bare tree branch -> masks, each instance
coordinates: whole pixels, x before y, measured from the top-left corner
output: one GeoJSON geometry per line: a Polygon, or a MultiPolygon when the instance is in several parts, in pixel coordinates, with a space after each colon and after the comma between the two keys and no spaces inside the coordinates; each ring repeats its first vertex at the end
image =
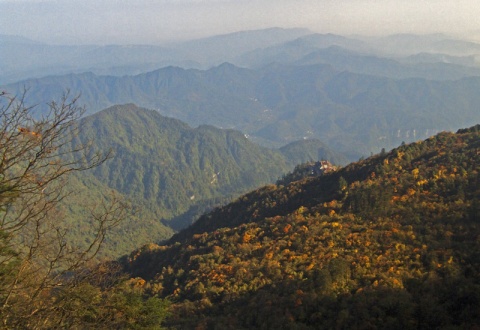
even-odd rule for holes
{"type": "Polygon", "coordinates": [[[7,274],[0,281],[0,314],[4,327],[45,327],[61,315],[58,311],[64,310],[64,316],[56,321],[66,318],[66,309],[61,305],[68,302],[66,298],[59,299],[54,292],[59,288],[75,288],[78,284],[79,271],[87,266],[97,255],[108,231],[126,216],[126,204],[113,194],[107,198],[109,202],[102,201],[91,209],[90,220],[93,224],[93,236],[89,245],[82,249],[71,245],[67,239],[68,228],[64,224],[58,206],[72,193],[65,189],[70,173],[88,170],[105,162],[112,155],[95,152],[88,141],[83,143],[77,138],[80,130],[78,122],[85,110],[77,105],[78,97],[70,97],[68,92],[57,102],[51,102],[47,113],[36,113],[36,109],[25,104],[26,91],[21,95],[12,97],[4,92],[0,92],[0,275],[7,274]]]}

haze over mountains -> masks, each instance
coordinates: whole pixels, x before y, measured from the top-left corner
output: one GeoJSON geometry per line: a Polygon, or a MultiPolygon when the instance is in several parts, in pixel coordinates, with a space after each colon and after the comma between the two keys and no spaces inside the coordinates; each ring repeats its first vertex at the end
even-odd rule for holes
{"type": "MultiPolygon", "coordinates": [[[[394,66],[406,68],[410,76],[436,75],[443,79],[461,76],[478,75],[478,57],[480,53],[480,45],[473,42],[456,39],[442,34],[422,35],[403,34],[377,38],[356,36],[347,37],[331,34],[318,34],[305,29],[290,29],[272,28],[263,30],[245,31],[184,42],[161,45],[114,45],[68,46],[43,44],[24,38],[4,35],[0,36],[0,56],[3,60],[0,69],[0,84],[10,83],[28,78],[71,73],[91,72],[101,75],[131,75],[150,71],[171,65],[186,68],[206,69],[227,62],[244,67],[254,67],[277,62],[288,63],[307,61],[317,52],[323,53],[327,48],[336,47],[347,57],[343,64],[336,62],[336,69],[343,70],[342,65],[353,65],[348,62],[349,57],[354,62],[365,57],[378,60],[377,66],[394,66]],[[432,68],[427,70],[410,65],[417,63],[428,63],[432,68]],[[467,72],[465,68],[472,68],[471,73],[467,72]]],[[[335,59],[323,60],[335,66],[335,59]]]]}
{"type": "Polygon", "coordinates": [[[425,138],[441,130],[452,130],[480,120],[480,115],[477,109],[480,99],[480,76],[448,81],[434,81],[420,78],[400,80],[336,70],[329,65],[317,64],[298,66],[275,64],[257,70],[240,68],[227,63],[205,71],[169,67],[141,75],[120,77],[100,76],[90,73],[56,76],[20,82],[5,88],[13,93],[21,93],[24,87],[28,89],[27,101],[31,104],[42,104],[43,100],[58,99],[64,90],[82,93],[81,101],[91,113],[116,104],[133,103],[143,107],[158,110],[161,114],[177,118],[193,126],[205,124],[240,130],[253,140],[268,146],[280,146],[303,138],[317,138],[332,148],[347,155],[351,160],[399,145],[403,141],[407,142],[425,138]]]}
{"type": "Polygon", "coordinates": [[[11,83],[22,79],[56,74],[77,73],[90,71],[99,74],[117,75],[136,74],[153,70],[172,65],[187,68],[207,68],[227,61],[232,62],[234,58],[241,54],[288,41],[312,33],[305,29],[273,29],[257,31],[240,32],[181,43],[167,44],[163,46],[151,45],[115,45],[67,46],[43,44],[24,38],[4,35],[0,35],[0,57],[4,60],[0,70],[0,84],[11,83]]]}
{"type": "MultiPolygon", "coordinates": [[[[114,146],[116,155],[114,160],[96,169],[89,178],[79,178],[80,186],[96,185],[99,191],[113,189],[136,203],[143,212],[131,218],[150,219],[151,234],[130,232],[146,241],[163,239],[192,222],[205,210],[245,191],[276,180],[301,162],[324,159],[340,164],[412,141],[426,138],[442,130],[454,130],[480,121],[480,88],[480,68],[477,63],[480,45],[439,34],[418,36],[405,34],[386,37],[341,36],[330,34],[317,34],[305,29],[272,29],[247,31],[162,46],[52,46],[17,37],[1,36],[0,51],[4,60],[0,74],[1,81],[12,81],[24,77],[38,77],[4,85],[2,89],[18,96],[27,88],[26,101],[41,108],[49,101],[57,99],[68,89],[72,95],[79,93],[89,115],[84,121],[85,137],[93,137],[97,148],[104,150],[114,146]],[[282,149],[277,150],[265,149],[251,142],[282,149]],[[138,107],[157,110],[152,112],[138,107]]],[[[131,245],[127,244],[117,250],[127,252],[131,245]]]]}
{"type": "Polygon", "coordinates": [[[28,89],[28,101],[32,104],[44,104],[46,100],[57,99],[67,89],[74,93],[81,93],[81,99],[90,114],[116,104],[134,103],[139,106],[157,110],[164,115],[177,118],[193,126],[205,124],[240,130],[255,142],[276,147],[304,138],[316,138],[346,155],[351,160],[408,142],[424,138],[443,130],[452,130],[472,125],[480,120],[476,106],[479,102],[480,69],[477,63],[480,45],[472,42],[458,40],[442,35],[396,35],[388,37],[369,38],[356,36],[346,37],[329,34],[316,34],[304,29],[274,29],[242,32],[164,46],[48,46],[12,37],[3,37],[2,54],[9,72],[2,71],[2,81],[6,82],[23,76],[14,68],[24,68],[31,75],[51,75],[43,78],[25,80],[1,87],[14,94],[21,93],[24,88],[28,89]],[[51,74],[72,72],[57,76],[51,74]]]}

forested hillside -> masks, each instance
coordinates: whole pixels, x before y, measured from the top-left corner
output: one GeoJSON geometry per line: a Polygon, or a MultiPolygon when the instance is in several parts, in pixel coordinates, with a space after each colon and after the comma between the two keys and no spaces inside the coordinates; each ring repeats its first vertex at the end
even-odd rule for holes
{"type": "Polygon", "coordinates": [[[304,159],[317,160],[324,155],[333,161],[342,158],[317,141],[303,141],[299,142],[295,153],[289,153],[287,157],[279,151],[263,148],[252,143],[239,132],[232,130],[223,130],[210,126],[203,126],[192,128],[178,120],[161,116],[158,112],[139,108],[133,105],[112,107],[92,116],[86,118],[81,122],[82,132],[80,139],[93,138],[94,147],[100,150],[113,149],[114,153],[112,160],[101,165],[92,172],[95,177],[109,186],[138,200],[156,204],[158,218],[167,218],[185,211],[187,206],[199,201],[222,196],[226,196],[245,191],[269,182],[273,182],[283,174],[292,169],[296,162],[304,159]]]}
{"type": "Polygon", "coordinates": [[[183,329],[213,328],[250,329],[256,328],[301,329],[426,329],[441,328],[462,329],[475,328],[480,322],[480,246],[478,242],[480,235],[479,217],[480,213],[480,125],[455,133],[441,133],[422,142],[405,145],[318,177],[295,181],[285,186],[270,185],[245,195],[228,205],[203,216],[192,226],[174,237],[164,246],[148,245],[132,253],[124,262],[131,276],[146,279],[138,286],[146,294],[169,298],[172,302],[172,313],[166,324],[183,329]]]}
{"type": "Polygon", "coordinates": [[[69,191],[69,196],[60,202],[58,208],[64,216],[64,221],[69,229],[66,237],[71,245],[84,247],[90,245],[94,227],[89,219],[90,213],[90,208],[101,209],[103,204],[109,202],[114,197],[122,200],[126,208],[125,217],[114,227],[107,231],[104,242],[98,254],[98,260],[114,259],[129,252],[139,246],[153,241],[158,242],[171,237],[178,228],[172,228],[161,220],[155,212],[155,208],[150,204],[131,197],[112,188],[95,177],[89,172],[72,174],[65,189],[69,191]]]}
{"type": "Polygon", "coordinates": [[[178,120],[161,116],[157,111],[140,108],[131,104],[112,107],[82,119],[79,124],[81,128],[75,143],[89,141],[92,149],[106,153],[111,150],[111,158],[91,171],[73,176],[69,186],[75,195],[64,208],[69,217],[73,233],[72,240],[81,243],[89,233],[88,224],[84,220],[84,205],[102,200],[102,195],[108,194],[112,189],[129,201],[131,208],[127,219],[109,233],[102,254],[117,257],[149,242],[157,242],[169,238],[174,231],[186,227],[205,211],[228,202],[234,197],[265,184],[274,182],[299,162],[327,159],[335,163],[345,163],[345,158],[329,149],[318,140],[302,140],[279,151],[263,148],[251,142],[240,132],[232,130],[223,130],[210,126],[201,126],[195,129],[178,120]]]}

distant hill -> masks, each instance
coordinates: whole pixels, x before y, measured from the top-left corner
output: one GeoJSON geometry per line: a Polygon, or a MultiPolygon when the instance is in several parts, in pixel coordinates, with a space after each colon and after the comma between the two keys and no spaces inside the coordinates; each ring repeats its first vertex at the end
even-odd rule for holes
{"type": "Polygon", "coordinates": [[[97,74],[120,76],[144,73],[167,66],[178,66],[186,68],[207,68],[218,65],[226,61],[231,61],[241,53],[249,52],[256,48],[267,47],[303,36],[312,33],[305,29],[292,29],[271,28],[263,30],[245,31],[178,43],[171,43],[163,45],[52,45],[36,42],[20,37],[5,35],[0,35],[0,57],[2,61],[0,68],[0,85],[11,83],[30,78],[38,78],[46,76],[73,73],[93,72],[97,74]]]}
{"type": "Polygon", "coordinates": [[[424,36],[410,35],[395,35],[381,38],[347,37],[330,34],[309,34],[287,42],[257,49],[240,55],[231,62],[237,65],[253,68],[257,68],[274,63],[302,65],[311,64],[327,64],[341,71],[386,77],[395,79],[416,78],[423,78],[435,80],[451,80],[480,75],[480,68],[476,59],[479,53],[480,45],[459,40],[454,41],[443,35],[424,36]],[[440,43],[447,45],[456,44],[458,48],[439,47],[440,43]]]}
{"type": "Polygon", "coordinates": [[[27,102],[31,104],[41,103],[46,99],[57,99],[65,89],[70,89],[72,93],[81,93],[81,100],[91,113],[115,104],[134,103],[147,108],[158,110],[161,114],[177,118],[193,126],[207,124],[225,128],[233,128],[248,134],[249,138],[264,145],[280,147],[291,142],[306,138],[320,140],[328,146],[345,154],[352,160],[378,152],[383,148],[389,149],[403,142],[415,141],[432,135],[442,130],[454,130],[480,121],[480,113],[476,110],[480,100],[480,77],[473,77],[450,81],[435,81],[418,78],[401,80],[336,70],[331,65],[319,64],[298,66],[274,64],[256,70],[237,67],[231,64],[225,63],[208,70],[183,69],[176,67],[168,67],[141,75],[120,77],[100,76],[90,73],[55,76],[25,81],[4,87],[10,93],[21,93],[24,88],[28,88],[27,102]]]}
{"type": "Polygon", "coordinates": [[[73,73],[93,72],[98,75],[108,75],[119,76],[140,74],[168,66],[178,66],[184,68],[207,69],[227,61],[238,66],[253,68],[274,63],[285,63],[292,64],[307,57],[312,65],[313,54],[323,53],[328,48],[337,47],[347,51],[339,58],[322,56],[317,63],[327,63],[339,70],[352,70],[357,73],[376,74],[389,77],[400,74],[397,78],[408,77],[416,77],[434,79],[456,79],[462,77],[479,75],[480,44],[462,40],[439,34],[429,35],[395,35],[383,37],[342,36],[331,34],[320,34],[304,29],[267,28],[259,30],[243,31],[182,42],[159,45],[49,45],[14,36],[0,35],[0,57],[3,61],[0,70],[0,85],[17,82],[25,79],[73,73]],[[411,61],[411,56],[426,54],[434,56],[423,56],[420,65],[408,65],[411,61]],[[361,65],[365,60],[367,65],[361,65]]]}
{"type": "Polygon", "coordinates": [[[393,329],[473,328],[480,323],[480,248],[479,244],[480,186],[480,125],[454,133],[443,132],[422,142],[405,145],[316,178],[308,178],[283,186],[270,185],[242,196],[230,204],[214,210],[161,246],[151,244],[135,251],[124,261],[127,269],[139,284],[137,288],[146,294],[169,298],[173,303],[167,325],[184,329],[205,328],[256,329],[361,329],[370,328],[393,329]]]}
{"type": "Polygon", "coordinates": [[[424,52],[431,53],[439,53],[460,56],[479,54],[480,48],[480,44],[474,42],[456,39],[446,35],[437,33],[437,34],[416,35],[414,34],[398,34],[377,38],[361,38],[365,41],[377,49],[382,49],[390,54],[407,55],[424,52]]]}
{"type": "Polygon", "coordinates": [[[183,65],[192,66],[199,65],[190,62],[177,52],[167,47],[150,45],[106,45],[102,46],[96,45],[52,45],[36,42],[23,38],[11,36],[0,35],[0,55],[2,62],[0,69],[0,84],[10,83],[29,78],[38,78],[46,76],[93,71],[99,74],[121,75],[145,72],[169,65],[183,65]]]}
{"type": "Polygon", "coordinates": [[[307,29],[297,28],[284,29],[282,28],[267,28],[267,29],[244,31],[209,37],[185,42],[174,46],[174,48],[182,51],[186,54],[190,54],[191,59],[203,64],[204,69],[226,62],[234,62],[238,56],[255,50],[273,46],[297,39],[313,33],[307,29]]]}
{"type": "Polygon", "coordinates": [[[456,57],[441,55],[434,56],[434,55],[420,57],[396,58],[383,58],[378,56],[352,52],[338,47],[331,47],[312,52],[296,61],[295,64],[316,64],[320,63],[329,64],[339,71],[347,71],[356,73],[387,77],[392,79],[423,78],[433,80],[452,80],[475,76],[480,76],[480,68],[474,67],[475,61],[473,56],[465,57],[456,57]]]}

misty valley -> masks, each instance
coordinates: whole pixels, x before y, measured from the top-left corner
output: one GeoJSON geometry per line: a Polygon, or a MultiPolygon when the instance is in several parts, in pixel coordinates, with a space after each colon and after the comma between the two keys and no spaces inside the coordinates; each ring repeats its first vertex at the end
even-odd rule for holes
{"type": "Polygon", "coordinates": [[[271,28],[245,31],[162,45],[51,45],[16,36],[0,35],[0,303],[1,329],[473,329],[480,325],[480,43],[440,34],[401,34],[373,37],[314,33],[306,29],[271,28]]]}

